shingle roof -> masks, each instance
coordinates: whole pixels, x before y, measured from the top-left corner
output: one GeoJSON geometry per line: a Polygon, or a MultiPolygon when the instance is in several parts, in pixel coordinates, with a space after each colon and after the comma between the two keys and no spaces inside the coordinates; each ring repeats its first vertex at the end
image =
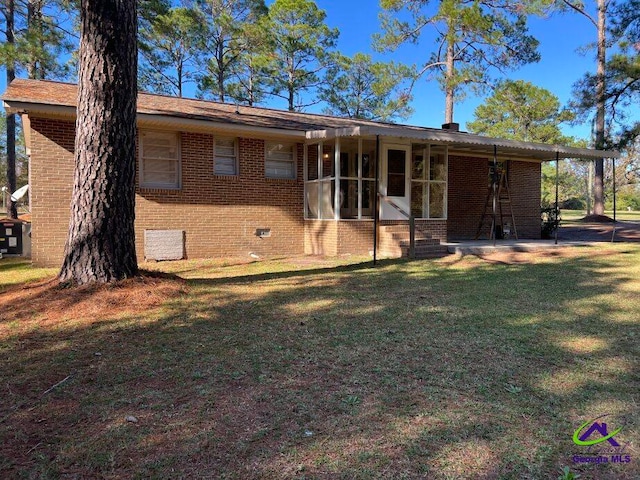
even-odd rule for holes
{"type": "MultiPolygon", "coordinates": [[[[558,158],[618,158],[620,153],[613,151],[608,152],[596,150],[492,138],[461,132],[440,129],[345,118],[323,115],[285,111],[266,108],[242,106],[211,101],[191,99],[144,93],[139,93],[137,105],[138,113],[160,119],[181,119],[188,121],[212,122],[239,129],[275,129],[311,139],[331,138],[338,136],[349,136],[376,135],[414,139],[418,141],[444,144],[491,156],[497,147],[502,154],[543,161],[558,158]]],[[[38,80],[16,79],[8,87],[2,98],[9,106],[33,106],[33,111],[38,111],[38,106],[65,108],[75,113],[78,87],[74,84],[38,80]]]]}
{"type": "MultiPolygon", "coordinates": [[[[330,128],[341,128],[365,125],[380,125],[384,123],[314,114],[291,112],[266,108],[242,106],[210,101],[174,97],[140,92],[138,96],[138,112],[142,114],[166,115],[174,117],[221,122],[233,124],[301,131],[318,130],[330,128]]],[[[77,106],[77,85],[59,82],[23,79],[16,79],[8,87],[2,98],[5,102],[18,102],[73,107],[77,106]]]]}

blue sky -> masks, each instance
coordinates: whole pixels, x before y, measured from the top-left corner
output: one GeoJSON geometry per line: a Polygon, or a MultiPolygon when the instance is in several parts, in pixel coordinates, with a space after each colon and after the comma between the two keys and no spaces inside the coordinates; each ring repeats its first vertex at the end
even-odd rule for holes
{"type": "MultiPolygon", "coordinates": [[[[572,86],[586,71],[595,71],[595,55],[590,51],[585,55],[577,51],[594,42],[596,37],[595,27],[583,17],[575,14],[564,14],[545,19],[531,18],[529,30],[540,42],[539,50],[542,57],[540,62],[508,73],[508,78],[529,81],[554,93],[563,105],[570,100],[572,86]]],[[[373,53],[371,46],[373,34],[381,31],[378,16],[380,10],[378,0],[316,0],[317,5],[327,13],[326,24],[340,29],[339,50],[346,54],[353,54],[357,52],[373,53]]],[[[405,123],[434,127],[438,127],[444,122],[444,96],[435,81],[420,80],[415,87],[413,105],[415,112],[405,123]]],[[[395,53],[380,55],[376,53],[376,58],[401,62],[409,64],[417,63],[430,54],[432,45],[425,42],[419,45],[402,48],[395,53]]],[[[468,95],[464,102],[455,106],[454,119],[463,129],[467,121],[473,120],[473,110],[485,100],[468,95]]],[[[587,124],[575,126],[563,125],[564,134],[589,139],[591,127],[587,124]]]]}
{"type": "MultiPolygon", "coordinates": [[[[586,55],[577,52],[595,41],[595,27],[585,18],[575,14],[565,14],[546,19],[531,18],[530,31],[540,42],[541,61],[507,74],[509,78],[529,81],[554,93],[564,105],[571,97],[571,87],[584,73],[596,69],[593,48],[586,55]]],[[[408,64],[419,63],[430,54],[432,46],[427,37],[418,45],[409,45],[391,53],[381,54],[374,52],[371,46],[373,34],[381,31],[378,17],[380,9],[378,0],[316,0],[317,5],[327,13],[326,23],[331,27],[337,27],[340,32],[338,48],[342,53],[349,55],[359,52],[370,53],[378,60],[391,60],[408,64]]],[[[444,96],[435,81],[420,80],[415,86],[413,103],[414,113],[405,123],[438,128],[444,122],[444,96]]],[[[472,121],[474,109],[485,100],[469,94],[465,101],[455,105],[454,118],[464,130],[466,122],[472,121]]],[[[590,124],[574,126],[563,125],[565,134],[583,138],[590,138],[590,124]]],[[[286,104],[274,99],[268,106],[286,109],[286,104]]],[[[4,70],[0,75],[0,92],[5,90],[4,70]]],[[[308,109],[313,112],[321,112],[321,106],[308,109]]],[[[268,5],[274,0],[267,0],[268,5]]]]}

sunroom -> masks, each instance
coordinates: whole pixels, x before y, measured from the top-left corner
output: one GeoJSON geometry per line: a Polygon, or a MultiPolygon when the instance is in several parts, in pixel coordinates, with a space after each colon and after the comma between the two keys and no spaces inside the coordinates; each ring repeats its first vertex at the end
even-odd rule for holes
{"type": "Polygon", "coordinates": [[[448,164],[448,146],[433,142],[387,135],[365,131],[365,126],[345,129],[308,132],[304,152],[304,164],[306,251],[310,253],[336,254],[347,253],[369,253],[373,250],[374,220],[379,220],[382,224],[409,225],[409,220],[417,222],[422,229],[440,240],[446,239],[448,164]],[[376,202],[376,190],[379,194],[376,202]]]}

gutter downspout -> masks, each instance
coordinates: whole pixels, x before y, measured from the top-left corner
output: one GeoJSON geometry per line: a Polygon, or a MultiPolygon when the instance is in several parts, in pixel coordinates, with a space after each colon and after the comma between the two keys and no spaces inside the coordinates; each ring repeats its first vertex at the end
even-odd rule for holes
{"type": "Polygon", "coordinates": [[[379,181],[380,159],[379,160],[380,152],[380,136],[376,134],[376,149],[375,172],[375,185],[374,214],[374,221],[373,244],[373,265],[376,266],[377,264],[377,254],[378,234],[379,212],[379,181]]]}

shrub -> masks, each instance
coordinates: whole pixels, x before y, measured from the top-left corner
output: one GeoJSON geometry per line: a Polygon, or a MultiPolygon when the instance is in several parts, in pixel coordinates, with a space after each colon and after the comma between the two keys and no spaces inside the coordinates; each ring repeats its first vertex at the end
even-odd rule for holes
{"type": "Polygon", "coordinates": [[[542,238],[548,239],[552,237],[553,234],[559,226],[560,220],[560,211],[553,207],[546,207],[541,209],[541,232],[542,238]]]}

